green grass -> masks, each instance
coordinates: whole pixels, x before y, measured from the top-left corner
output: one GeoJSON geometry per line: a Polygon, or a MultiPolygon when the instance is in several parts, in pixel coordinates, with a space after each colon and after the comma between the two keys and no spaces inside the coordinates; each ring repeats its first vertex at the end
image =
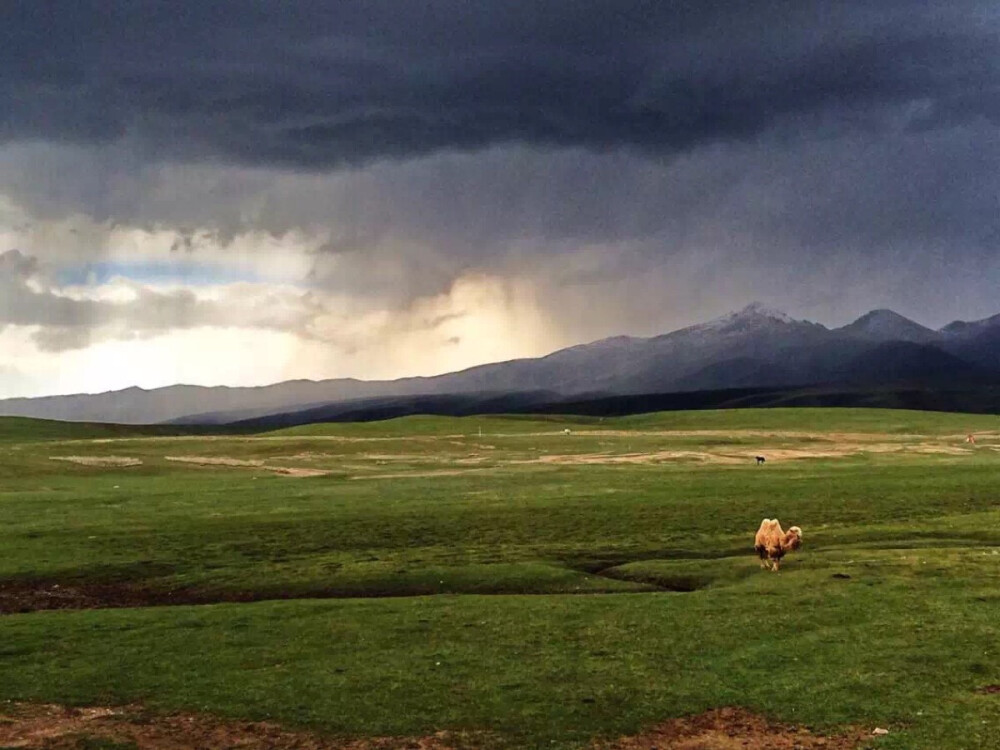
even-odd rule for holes
{"type": "Polygon", "coordinates": [[[15,417],[0,417],[0,442],[15,442],[45,440],[94,439],[136,436],[177,434],[181,432],[178,428],[149,426],[138,426],[91,423],[78,423],[15,417]]]}
{"type": "Polygon", "coordinates": [[[542,432],[565,429],[722,430],[789,430],[822,432],[839,431],[933,434],[1000,429],[1000,417],[994,415],[945,413],[902,410],[850,408],[770,408],[662,412],[613,418],[554,415],[549,416],[535,415],[478,416],[455,418],[412,416],[378,422],[316,424],[277,430],[268,434],[286,436],[312,436],[335,435],[355,436],[477,434],[481,427],[483,434],[508,434],[514,432],[542,432]]]}
{"type": "Polygon", "coordinates": [[[113,582],[147,592],[182,592],[202,598],[292,598],[286,601],[19,614],[0,617],[0,698],[85,704],[138,702],[162,711],[204,711],[229,717],[264,718],[343,735],[421,734],[441,729],[486,730],[506,747],[585,747],[592,737],[636,732],[650,723],[716,706],[741,705],[776,718],[827,729],[846,724],[890,726],[891,734],[872,745],[887,748],[995,748],[1000,740],[1000,699],[974,690],[1000,681],[1000,437],[997,417],[868,410],[778,409],[656,414],[618,419],[503,417],[453,419],[413,417],[379,423],[312,426],[248,436],[151,435],[133,431],[0,419],[0,580],[71,586],[113,582]],[[749,547],[764,516],[803,526],[805,543],[776,576],[760,571],[749,547]],[[262,462],[254,468],[201,467],[169,461],[166,456],[217,456],[262,462]],[[143,461],[134,467],[88,466],[52,460],[51,456],[128,457],[143,461]],[[795,460],[712,462],[684,456],[780,456],[797,451],[795,460]],[[276,477],[266,466],[324,469],[329,475],[307,478],[276,477]],[[672,451],[680,455],[649,462],[613,463],[610,458],[672,451]],[[824,454],[857,439],[858,451],[824,454]],[[973,450],[960,439],[970,431],[981,437],[973,450]],[[599,463],[571,463],[571,456],[599,456],[599,463]]]}

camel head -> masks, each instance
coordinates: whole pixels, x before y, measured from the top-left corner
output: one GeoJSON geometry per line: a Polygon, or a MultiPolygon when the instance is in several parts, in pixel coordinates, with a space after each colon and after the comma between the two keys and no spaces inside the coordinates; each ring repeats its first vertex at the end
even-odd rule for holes
{"type": "Polygon", "coordinates": [[[782,544],[785,549],[792,550],[796,550],[801,546],[802,540],[802,531],[800,527],[796,526],[792,526],[786,531],[782,544]]]}

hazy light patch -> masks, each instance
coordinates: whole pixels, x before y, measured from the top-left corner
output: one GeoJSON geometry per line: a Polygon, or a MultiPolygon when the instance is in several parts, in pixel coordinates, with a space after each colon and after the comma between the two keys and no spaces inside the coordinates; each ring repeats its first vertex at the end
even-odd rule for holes
{"type": "Polygon", "coordinates": [[[0,348],[17,358],[21,372],[21,395],[40,395],[108,391],[134,386],[153,388],[180,383],[203,385],[261,385],[289,378],[291,372],[309,369],[295,366],[303,342],[291,334],[269,331],[221,328],[204,328],[171,332],[150,338],[110,339],[97,342],[86,348],[56,353],[38,351],[30,337],[35,331],[29,327],[9,327],[0,334],[0,348]]]}
{"type": "MultiPolygon", "coordinates": [[[[260,385],[296,378],[319,379],[345,377],[392,379],[406,376],[439,374],[494,361],[545,354],[566,343],[541,304],[534,284],[527,280],[508,280],[481,274],[468,274],[458,279],[446,293],[418,300],[405,310],[382,309],[353,314],[347,299],[320,300],[315,294],[247,285],[208,287],[198,291],[220,295],[225,307],[242,320],[239,326],[203,325],[182,329],[150,329],[140,332],[121,319],[93,328],[88,347],[49,352],[38,347],[39,326],[9,326],[0,333],[0,350],[19,366],[18,376],[0,374],[4,395],[42,395],[113,390],[134,386],[153,388],[179,383],[203,385],[260,385]],[[314,313],[307,325],[294,322],[314,313]]],[[[90,289],[108,298],[125,293],[130,283],[121,281],[90,289]]]]}
{"type": "MultiPolygon", "coordinates": [[[[18,368],[4,364],[0,366],[0,393],[9,398],[22,397],[29,397],[42,392],[43,384],[34,378],[27,375],[18,368]]],[[[0,346],[2,346],[3,336],[0,332],[0,346]]]]}
{"type": "Polygon", "coordinates": [[[446,293],[418,299],[403,311],[375,310],[353,316],[338,314],[320,316],[314,322],[310,332],[319,339],[334,343],[341,352],[341,367],[353,376],[371,379],[388,379],[414,375],[435,375],[489,362],[545,354],[565,343],[538,297],[534,284],[528,280],[508,279],[470,272],[458,278],[446,293]]]}

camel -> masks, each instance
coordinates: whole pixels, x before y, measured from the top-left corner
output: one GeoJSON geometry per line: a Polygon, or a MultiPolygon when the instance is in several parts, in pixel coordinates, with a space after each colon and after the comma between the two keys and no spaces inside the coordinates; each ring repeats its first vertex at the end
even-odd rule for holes
{"type": "Polygon", "coordinates": [[[778,520],[764,518],[755,536],[754,548],[760,559],[760,563],[762,568],[777,572],[782,558],[787,552],[796,550],[801,546],[802,534],[800,527],[796,526],[790,527],[787,532],[783,531],[778,520]]]}

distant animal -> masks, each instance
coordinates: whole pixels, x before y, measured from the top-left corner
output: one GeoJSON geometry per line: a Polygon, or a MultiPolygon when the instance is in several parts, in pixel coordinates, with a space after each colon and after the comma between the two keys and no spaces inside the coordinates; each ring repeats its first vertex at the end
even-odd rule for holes
{"type": "Polygon", "coordinates": [[[765,463],[765,457],[761,456],[756,456],[755,458],[757,466],[762,464],[765,463]]]}
{"type": "Polygon", "coordinates": [[[783,531],[778,519],[763,519],[755,537],[754,548],[759,557],[761,567],[777,572],[782,558],[786,553],[797,549],[801,546],[802,532],[798,526],[791,526],[787,532],[783,531]]]}
{"type": "Polygon", "coordinates": [[[563,432],[567,435],[571,434],[571,430],[569,428],[565,428],[563,432]]]}
{"type": "Polygon", "coordinates": [[[974,444],[976,443],[975,438],[973,434],[969,434],[966,439],[966,442],[970,444],[974,444]]]}

